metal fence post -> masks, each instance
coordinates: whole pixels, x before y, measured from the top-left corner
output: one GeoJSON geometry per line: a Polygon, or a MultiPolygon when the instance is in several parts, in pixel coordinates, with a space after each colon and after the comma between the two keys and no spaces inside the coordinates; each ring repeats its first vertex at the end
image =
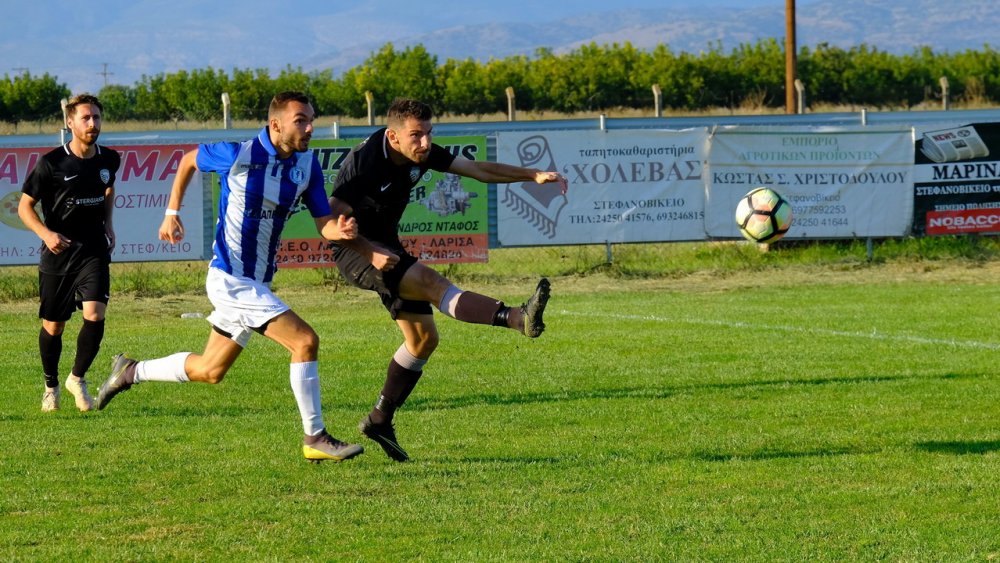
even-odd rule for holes
{"type": "Polygon", "coordinates": [[[374,94],[369,90],[365,92],[365,97],[367,105],[368,119],[368,126],[375,126],[374,107],[374,94]]]}
{"type": "Polygon", "coordinates": [[[228,92],[224,92],[221,94],[221,98],[223,109],[223,128],[227,130],[232,129],[231,102],[228,92]]]}
{"type": "Polygon", "coordinates": [[[942,107],[943,111],[948,111],[950,108],[950,88],[948,78],[945,76],[941,76],[939,82],[941,87],[942,107]]]}
{"type": "Polygon", "coordinates": [[[794,79],[794,87],[796,92],[797,110],[798,114],[805,114],[805,88],[803,82],[799,79],[794,79]]]}
{"type": "Polygon", "coordinates": [[[508,113],[508,121],[512,122],[516,121],[515,98],[515,93],[513,87],[508,86],[505,90],[506,95],[507,99],[508,113]]]}
{"type": "Polygon", "coordinates": [[[652,86],[652,91],[654,99],[654,115],[658,118],[662,117],[662,92],[660,87],[657,83],[652,86]]]}
{"type": "Polygon", "coordinates": [[[62,98],[60,102],[61,106],[62,114],[62,124],[60,130],[60,144],[65,145],[67,141],[66,139],[70,132],[67,126],[67,118],[66,107],[68,103],[68,99],[62,98]]]}

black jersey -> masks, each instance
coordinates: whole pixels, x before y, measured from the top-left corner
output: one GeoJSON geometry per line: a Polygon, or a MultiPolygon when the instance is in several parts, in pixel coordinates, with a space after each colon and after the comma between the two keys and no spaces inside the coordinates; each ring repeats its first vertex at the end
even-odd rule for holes
{"type": "Polygon", "coordinates": [[[411,190],[429,169],[444,172],[448,170],[455,158],[448,150],[436,144],[432,144],[428,160],[422,163],[394,164],[389,157],[386,129],[381,128],[352,150],[344,160],[335,180],[333,196],[352,206],[360,234],[369,240],[396,248],[402,248],[398,235],[398,224],[410,200],[411,190]]]}
{"type": "Polygon", "coordinates": [[[67,144],[51,151],[40,158],[23,185],[22,192],[41,202],[41,213],[47,228],[72,240],[71,246],[56,256],[43,243],[40,261],[40,271],[51,274],[67,274],[77,271],[88,258],[101,257],[110,260],[110,252],[105,234],[106,212],[106,190],[114,185],[120,162],[119,152],[98,145],[96,155],[83,160],[72,153],[67,144]]]}

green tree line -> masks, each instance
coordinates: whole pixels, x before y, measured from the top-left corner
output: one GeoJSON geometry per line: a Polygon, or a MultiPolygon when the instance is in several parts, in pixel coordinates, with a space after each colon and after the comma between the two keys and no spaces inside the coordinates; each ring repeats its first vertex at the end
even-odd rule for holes
{"type": "MultiPolygon", "coordinates": [[[[541,48],[531,56],[519,55],[485,61],[448,59],[442,64],[420,44],[400,50],[388,43],[361,64],[334,78],[330,70],[306,72],[290,65],[275,75],[264,69],[233,69],[230,73],[210,67],[142,77],[135,85],[107,85],[98,92],[109,120],[217,120],[222,118],[221,93],[230,94],[233,119],[263,119],[272,93],[292,89],[308,92],[319,114],[364,118],[368,110],[365,92],[371,92],[379,115],[395,96],[411,96],[430,102],[440,114],[477,115],[507,112],[507,87],[514,88],[517,110],[569,113],[652,106],[652,85],[660,85],[664,109],[693,111],[746,104],[784,107],[785,59],[783,45],[772,39],[739,46],[726,53],[719,45],[697,54],[673,51],[665,45],[643,51],[629,44],[585,45],[561,55],[541,48]]],[[[909,107],[938,97],[939,78],[948,77],[953,97],[989,104],[1000,100],[1000,53],[989,46],[955,53],[936,53],[926,47],[898,56],[864,44],[848,49],[822,44],[799,49],[796,66],[809,104],[858,105],[869,107],[909,107]]],[[[59,100],[70,95],[67,87],[48,74],[36,78],[26,73],[0,81],[0,119],[10,122],[59,117],[59,100]]]]}

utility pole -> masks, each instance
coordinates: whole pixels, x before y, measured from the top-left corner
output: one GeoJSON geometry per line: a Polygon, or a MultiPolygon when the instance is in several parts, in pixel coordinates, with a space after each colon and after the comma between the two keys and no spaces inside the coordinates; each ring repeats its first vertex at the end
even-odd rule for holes
{"type": "Polygon", "coordinates": [[[102,75],[104,82],[104,86],[108,86],[108,76],[115,74],[108,71],[108,63],[103,63],[103,71],[96,74],[102,75]]]}
{"type": "Polygon", "coordinates": [[[786,75],[785,79],[786,101],[786,114],[792,114],[796,113],[796,91],[795,87],[796,75],[796,39],[795,0],[786,0],[786,40],[785,44],[786,58],[786,75]]]}

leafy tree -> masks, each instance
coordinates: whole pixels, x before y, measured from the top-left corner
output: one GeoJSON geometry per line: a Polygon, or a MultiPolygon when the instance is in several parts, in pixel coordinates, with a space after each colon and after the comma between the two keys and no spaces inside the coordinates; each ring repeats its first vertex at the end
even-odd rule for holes
{"type": "Polygon", "coordinates": [[[121,121],[136,119],[138,115],[136,111],[136,90],[127,86],[114,84],[105,86],[99,91],[98,96],[104,108],[103,116],[106,120],[121,121]]]}
{"type": "Polygon", "coordinates": [[[33,77],[28,71],[13,77],[6,75],[0,85],[0,95],[2,95],[4,110],[4,119],[15,124],[22,121],[26,121],[62,118],[61,100],[67,98],[72,94],[66,85],[58,82],[56,78],[46,73],[38,77],[33,77]]]}
{"type": "Polygon", "coordinates": [[[255,119],[263,122],[266,118],[268,104],[276,92],[273,81],[267,69],[234,69],[227,85],[227,91],[230,96],[231,111],[233,119],[255,119]]]}

